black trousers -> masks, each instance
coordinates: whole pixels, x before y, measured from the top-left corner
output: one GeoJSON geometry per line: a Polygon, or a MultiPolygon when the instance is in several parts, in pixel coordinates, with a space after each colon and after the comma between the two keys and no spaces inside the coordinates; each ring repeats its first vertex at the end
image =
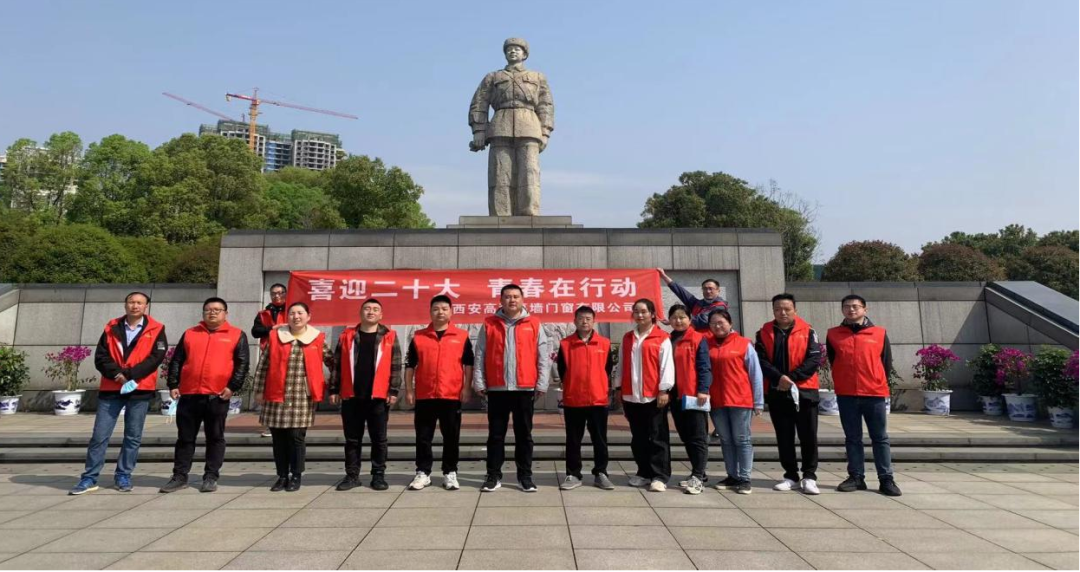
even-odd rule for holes
{"type": "Polygon", "coordinates": [[[637,465],[637,476],[650,480],[660,480],[666,483],[671,476],[670,440],[666,408],[659,408],[656,402],[641,404],[623,401],[623,406],[631,431],[631,447],[633,456],[637,465]]]}
{"type": "Polygon", "coordinates": [[[219,479],[225,453],[226,445],[224,436],[225,424],[228,412],[229,400],[223,400],[214,395],[182,395],[178,401],[176,419],[178,438],[175,446],[173,475],[186,480],[191,468],[200,426],[204,427],[206,456],[203,478],[219,479]]]}
{"type": "Polygon", "coordinates": [[[709,436],[708,432],[709,414],[704,411],[682,409],[681,398],[673,398],[670,406],[673,419],[680,439],[683,443],[691,464],[691,474],[702,480],[705,479],[708,461],[709,436]]]}
{"type": "Polygon", "coordinates": [[[367,399],[353,398],[342,401],[341,412],[345,441],[345,469],[348,476],[358,478],[361,466],[362,442],[366,426],[371,442],[371,472],[372,476],[385,474],[388,446],[387,437],[388,407],[386,399],[367,399]]]}
{"type": "Polygon", "coordinates": [[[488,391],[488,401],[487,475],[502,479],[502,468],[505,458],[505,437],[512,416],[515,441],[515,463],[518,480],[532,477],[532,463],[533,449],[532,428],[534,408],[534,391],[488,391]]]}
{"type": "Polygon", "coordinates": [[[781,464],[785,472],[783,477],[799,482],[799,467],[797,462],[795,446],[796,434],[801,445],[802,477],[816,480],[816,470],[818,466],[818,404],[806,398],[800,398],[799,411],[795,411],[794,402],[785,394],[778,395],[770,394],[768,405],[777,440],[777,445],[781,464]]]}
{"type": "Polygon", "coordinates": [[[434,460],[432,444],[437,423],[443,439],[441,468],[443,473],[457,472],[458,468],[460,435],[462,419],[461,401],[448,399],[417,399],[414,413],[414,425],[416,437],[416,469],[428,475],[431,474],[434,460]]]}
{"type": "Polygon", "coordinates": [[[593,455],[594,467],[592,471],[592,475],[607,474],[608,458],[607,432],[608,412],[606,406],[577,407],[563,407],[566,439],[566,474],[582,479],[582,457],[581,452],[583,437],[587,427],[593,449],[593,455]]]}
{"type": "Polygon", "coordinates": [[[305,469],[306,447],[306,436],[307,428],[270,428],[276,472],[279,477],[287,477],[290,473],[294,476],[301,476],[305,469]]]}

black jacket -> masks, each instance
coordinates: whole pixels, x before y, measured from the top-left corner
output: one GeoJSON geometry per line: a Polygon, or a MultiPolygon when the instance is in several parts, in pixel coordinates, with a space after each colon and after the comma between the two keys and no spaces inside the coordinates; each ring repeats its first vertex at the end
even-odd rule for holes
{"type": "MultiPolygon", "coordinates": [[[[242,388],[250,367],[250,358],[247,335],[241,330],[239,340],[234,349],[233,356],[233,371],[227,384],[228,388],[235,394],[242,388]]],[[[183,334],[177,345],[169,365],[167,383],[168,389],[178,389],[180,385],[180,374],[187,357],[183,334]]]]}
{"type": "MultiPolygon", "coordinates": [[[[95,368],[104,377],[111,379],[122,373],[126,379],[137,381],[153,374],[165,358],[168,349],[167,338],[163,325],[154,343],[152,352],[147,358],[129,368],[124,368],[119,364],[115,362],[108,347],[108,337],[104,331],[100,337],[94,355],[95,368]]],[[[112,332],[115,337],[123,346],[122,355],[126,359],[136,344],[141,338],[145,329],[146,320],[144,317],[144,326],[128,345],[125,329],[126,317],[121,317],[113,327],[112,332]]],[[[137,390],[132,395],[150,395],[153,391],[137,390]]],[[[102,391],[98,394],[119,394],[119,391],[102,391]]]]}
{"type": "MultiPolygon", "coordinates": [[[[251,331],[251,335],[255,338],[261,340],[268,337],[272,330],[263,325],[259,318],[257,313],[251,331]]],[[[274,306],[273,304],[269,304],[263,309],[271,312],[271,316],[274,321],[276,321],[278,314],[285,310],[284,306],[274,306]]]]}
{"type": "MultiPolygon", "coordinates": [[[[792,381],[799,382],[809,379],[816,373],[822,362],[823,357],[822,346],[815,331],[811,328],[805,357],[802,362],[794,367],[789,364],[788,351],[788,339],[791,329],[783,330],[774,321],[765,326],[774,328],[774,340],[773,355],[770,360],[763,344],[760,331],[756,334],[755,345],[764,378],[768,381],[769,394],[773,394],[777,392],[788,396],[788,392],[779,392],[778,385],[780,377],[787,375],[792,381]]],[[[799,388],[801,398],[816,401],[818,397],[818,390],[799,388]]]]}

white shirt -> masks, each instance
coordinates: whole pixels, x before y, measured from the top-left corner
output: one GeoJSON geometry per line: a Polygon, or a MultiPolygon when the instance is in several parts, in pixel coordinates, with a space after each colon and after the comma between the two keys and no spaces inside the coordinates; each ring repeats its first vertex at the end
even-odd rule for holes
{"type": "MultiPolygon", "coordinates": [[[[622,395],[625,401],[642,404],[654,402],[656,397],[643,397],[642,360],[641,351],[642,343],[656,326],[655,325],[643,334],[639,333],[636,327],[633,331],[633,344],[631,350],[631,373],[632,395],[622,395]]],[[[674,386],[675,378],[671,344],[670,339],[664,339],[659,348],[659,391],[668,391],[674,386]]],[[[616,388],[621,387],[622,377],[621,368],[627,366],[620,361],[615,377],[616,388]]]]}

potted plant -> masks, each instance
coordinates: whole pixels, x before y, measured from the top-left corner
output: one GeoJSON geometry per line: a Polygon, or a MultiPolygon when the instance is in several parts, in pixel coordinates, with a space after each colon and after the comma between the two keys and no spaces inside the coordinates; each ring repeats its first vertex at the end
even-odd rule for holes
{"type": "Polygon", "coordinates": [[[819,382],[819,401],[818,406],[819,414],[829,416],[839,416],[839,411],[836,395],[834,391],[834,383],[831,374],[831,366],[827,358],[824,358],[818,372],[819,382]]]}
{"type": "Polygon", "coordinates": [[[0,344],[0,415],[14,415],[17,411],[22,390],[30,380],[29,369],[26,364],[26,354],[11,347],[0,344]]]}
{"type": "Polygon", "coordinates": [[[1077,400],[1077,360],[1075,351],[1071,356],[1066,350],[1059,348],[1042,347],[1034,357],[1031,364],[1036,392],[1047,408],[1054,427],[1068,429],[1075,428],[1077,400]]]}
{"type": "Polygon", "coordinates": [[[1005,410],[1001,396],[1006,389],[1002,379],[997,376],[997,365],[994,358],[997,353],[1001,351],[1001,347],[995,344],[986,344],[980,348],[978,355],[973,359],[966,362],[967,367],[973,372],[973,388],[979,398],[984,416],[1003,416],[1005,410]]]}
{"type": "MultiPolygon", "coordinates": [[[[161,405],[161,415],[168,415],[169,408],[173,400],[170,391],[166,386],[166,389],[160,389],[157,391],[161,405]]],[[[164,359],[159,367],[159,377],[163,380],[167,379],[168,369],[173,357],[176,347],[169,348],[164,359]]]]}
{"type": "Polygon", "coordinates": [[[82,346],[67,346],[58,353],[49,353],[45,355],[49,365],[42,369],[48,378],[63,385],[63,389],[52,391],[54,402],[54,415],[76,415],[80,412],[83,396],[86,391],[78,386],[94,381],[94,377],[79,378],[79,369],[82,362],[91,355],[92,349],[82,346]]]}
{"type": "Polygon", "coordinates": [[[1010,421],[1034,422],[1037,416],[1036,395],[1028,393],[1021,393],[1023,381],[1029,376],[1029,363],[1032,357],[1025,352],[1012,348],[1003,348],[993,356],[996,369],[996,379],[1005,391],[1004,396],[1010,421]]]}
{"type": "Polygon", "coordinates": [[[959,357],[948,349],[936,344],[917,350],[918,362],[913,366],[915,378],[923,380],[924,411],[932,415],[950,415],[951,394],[945,374],[953,366],[953,362],[960,361],[959,357]]]}

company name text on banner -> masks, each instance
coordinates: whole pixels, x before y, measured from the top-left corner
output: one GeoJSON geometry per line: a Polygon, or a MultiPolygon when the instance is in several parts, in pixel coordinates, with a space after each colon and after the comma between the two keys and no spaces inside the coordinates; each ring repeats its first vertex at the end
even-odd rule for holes
{"type": "Polygon", "coordinates": [[[379,300],[383,308],[383,323],[389,325],[427,324],[430,320],[429,309],[431,297],[444,294],[452,299],[453,321],[459,323],[480,323],[500,307],[499,295],[503,286],[513,283],[521,286],[524,294],[524,308],[543,322],[572,322],[575,310],[582,305],[593,307],[598,322],[629,321],[633,302],[641,297],[651,299],[662,315],[660,278],[655,269],[584,269],[562,270],[540,269],[500,270],[297,271],[290,273],[288,303],[305,302],[310,308],[314,325],[353,325],[358,323],[361,303],[371,297],[379,300]]]}

